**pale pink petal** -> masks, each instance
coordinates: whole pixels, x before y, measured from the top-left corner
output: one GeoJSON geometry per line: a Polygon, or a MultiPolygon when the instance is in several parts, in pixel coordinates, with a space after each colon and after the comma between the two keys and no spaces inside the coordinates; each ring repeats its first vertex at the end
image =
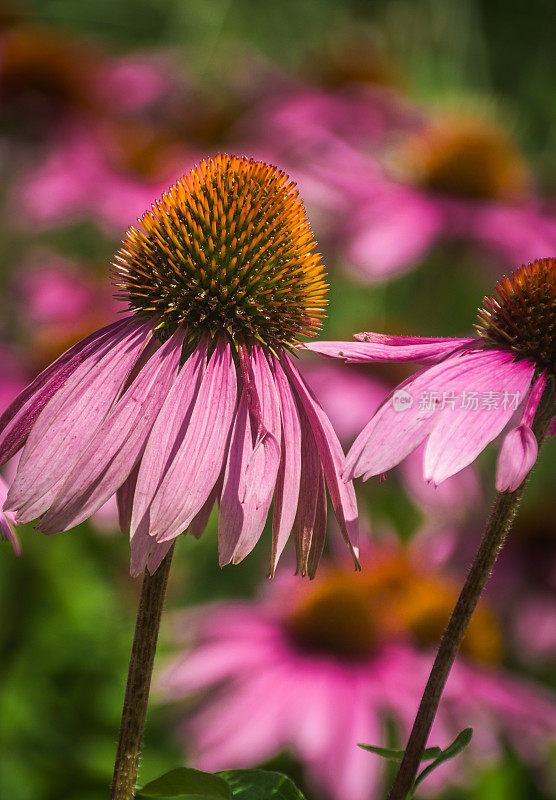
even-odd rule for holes
{"type": "Polygon", "coordinates": [[[107,341],[118,334],[126,324],[126,320],[121,320],[95,332],[72,347],[38,375],[32,383],[20,393],[0,417],[0,465],[6,462],[24,445],[28,435],[39,415],[50,399],[66,382],[80,364],[102,350],[107,341]]]}
{"type": "Polygon", "coordinates": [[[369,333],[364,333],[356,335],[357,341],[352,342],[336,341],[321,341],[304,343],[301,347],[333,358],[343,359],[348,363],[387,362],[413,362],[427,364],[437,363],[459,348],[474,343],[473,339],[440,338],[436,339],[412,337],[400,337],[369,333]]]}
{"type": "Polygon", "coordinates": [[[16,511],[18,522],[28,522],[37,517],[48,508],[66,476],[92,438],[114,403],[143,348],[151,331],[150,324],[130,319],[118,334],[108,339],[103,349],[86,360],[76,369],[63,387],[59,390],[42,411],[29,436],[19,464],[18,471],[8,497],[9,506],[16,511]]]}
{"type": "Polygon", "coordinates": [[[125,482],[142,453],[157,416],[178,371],[181,356],[184,334],[179,330],[155,351],[117,402],[77,461],[65,480],[50,508],[37,527],[45,533],[52,533],[73,527],[89,517],[125,482]]]}
{"type": "MultiPolygon", "coordinates": [[[[277,473],[280,461],[280,445],[281,431],[280,404],[274,378],[262,348],[254,345],[251,355],[252,372],[254,381],[254,389],[258,398],[257,411],[259,418],[253,421],[253,428],[256,433],[256,439],[253,451],[247,466],[245,476],[245,488],[247,495],[251,492],[256,492],[256,508],[270,503],[275,486],[277,473]]],[[[250,392],[247,397],[252,397],[254,393],[250,392]]],[[[250,409],[253,418],[253,409],[250,409]]]]}
{"type": "MultiPolygon", "coordinates": [[[[224,476],[220,504],[218,524],[218,534],[219,564],[223,566],[230,563],[242,529],[245,522],[245,513],[242,499],[245,495],[245,488],[244,483],[245,471],[253,450],[252,433],[248,400],[244,389],[241,395],[232,430],[224,476]]],[[[259,524],[261,515],[256,517],[259,524]]]]}
{"type": "Polygon", "coordinates": [[[401,384],[391,393],[359,436],[348,454],[343,475],[348,478],[364,474],[365,478],[385,472],[400,462],[430,435],[425,454],[425,479],[438,483],[468,465],[476,456],[501,430],[513,413],[511,403],[506,403],[506,408],[501,407],[504,389],[511,393],[518,391],[520,402],[528,387],[534,368],[527,362],[511,363],[511,355],[495,350],[463,350],[453,354],[440,363],[422,370],[401,384]],[[482,407],[483,392],[498,392],[499,409],[490,410],[482,407]],[[463,393],[478,392],[478,410],[463,408],[463,393]],[[501,370],[504,376],[501,383],[497,375],[501,370]],[[457,434],[460,438],[456,445],[452,440],[457,434]]]}
{"type": "Polygon", "coordinates": [[[163,542],[158,542],[152,537],[143,531],[139,531],[131,540],[130,545],[130,575],[137,578],[146,568],[151,575],[155,572],[172,545],[173,541],[163,542]]]}
{"type": "Polygon", "coordinates": [[[532,429],[521,423],[506,435],[500,450],[497,463],[496,484],[497,491],[515,491],[529,473],[537,458],[538,450],[538,444],[532,429]]]}
{"type": "Polygon", "coordinates": [[[299,497],[301,472],[301,426],[297,404],[286,376],[278,359],[273,355],[273,369],[280,402],[282,426],[281,460],[276,482],[276,489],[274,505],[272,537],[272,546],[270,574],[273,575],[293,526],[299,497]]]}
{"type": "Polygon", "coordinates": [[[160,541],[172,539],[186,530],[207,499],[221,472],[236,406],[236,372],[230,344],[222,340],[217,343],[200,386],[189,424],[180,447],[173,461],[165,473],[150,507],[150,533],[160,541]]]}
{"type": "Polygon", "coordinates": [[[319,452],[333,506],[344,538],[357,566],[357,506],[354,489],[351,482],[344,483],[339,476],[344,459],[344,455],[339,441],[329,419],[314,397],[288,356],[284,352],[281,357],[281,361],[309,421],[319,452]]]}
{"type": "Polygon", "coordinates": [[[149,508],[153,498],[159,488],[163,478],[176,455],[187,431],[196,397],[206,369],[207,343],[204,339],[197,346],[180,371],[156,419],[142,458],[133,497],[133,508],[129,527],[131,539],[138,533],[148,535],[151,529],[149,508]]]}
{"type": "Polygon", "coordinates": [[[493,350],[487,350],[481,353],[469,354],[458,378],[450,387],[457,394],[467,391],[479,391],[482,398],[477,410],[461,408],[456,403],[456,408],[446,407],[436,415],[432,432],[428,440],[424,460],[424,478],[437,484],[470,464],[479,454],[501,431],[514,413],[511,403],[504,405],[502,398],[505,393],[518,395],[520,400],[526,396],[534,371],[534,365],[526,361],[513,362],[511,353],[493,350]],[[487,392],[495,392],[498,407],[484,407],[484,398],[487,392]]]}
{"type": "Polygon", "coordinates": [[[15,517],[12,512],[6,512],[2,510],[7,498],[8,486],[1,476],[0,479],[0,539],[10,542],[15,554],[18,558],[21,554],[21,547],[14,529],[15,517]]]}

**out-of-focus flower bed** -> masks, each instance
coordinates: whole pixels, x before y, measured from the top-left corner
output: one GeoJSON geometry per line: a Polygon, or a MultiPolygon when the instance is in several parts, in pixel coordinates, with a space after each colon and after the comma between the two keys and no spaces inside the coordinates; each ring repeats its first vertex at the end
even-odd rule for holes
{"type": "MultiPolygon", "coordinates": [[[[262,158],[284,169],[297,182],[329,273],[330,302],[324,337],[344,340],[362,330],[465,337],[475,310],[500,276],[525,261],[556,254],[556,166],[549,158],[556,128],[553,45],[546,5],[484,2],[415,4],[394,0],[370,6],[329,0],[288,2],[134,2],[83,4],[45,0],[0,7],[0,413],[32,377],[63,350],[119,313],[110,281],[110,261],[127,227],[175,180],[202,158],[225,152],[262,158]]],[[[385,775],[372,755],[356,749],[356,741],[401,745],[452,596],[473,554],[493,492],[495,447],[437,489],[423,483],[420,450],[384,478],[356,486],[364,524],[364,576],[346,574],[342,555],[330,544],[325,567],[309,588],[290,576],[294,555],[287,550],[275,586],[264,587],[270,552],[269,530],[243,564],[218,569],[215,520],[200,540],[181,537],[170,580],[168,607],[173,612],[162,631],[159,688],[149,713],[140,778],[144,782],[181,763],[213,769],[269,764],[292,775],[309,797],[372,800],[385,796],[385,775]],[[373,641],[346,657],[353,642],[326,639],[327,621],[338,626],[338,608],[372,615],[373,641]],[[341,705],[346,719],[330,721],[334,706],[341,705]],[[176,642],[175,619],[187,622],[176,642]]],[[[109,504],[75,531],[46,538],[27,525],[19,529],[20,558],[7,542],[0,543],[0,796],[18,800],[91,800],[107,796],[139,585],[128,577],[129,545],[117,532],[116,508],[109,504]]],[[[439,773],[426,791],[445,800],[551,800],[556,776],[556,518],[553,501],[556,449],[552,439],[533,473],[522,515],[487,592],[484,611],[455,672],[434,733],[443,747],[460,727],[476,724],[476,740],[459,767],[439,773]]],[[[391,388],[411,373],[403,364],[346,367],[304,354],[299,361],[347,448],[391,388]]]]}

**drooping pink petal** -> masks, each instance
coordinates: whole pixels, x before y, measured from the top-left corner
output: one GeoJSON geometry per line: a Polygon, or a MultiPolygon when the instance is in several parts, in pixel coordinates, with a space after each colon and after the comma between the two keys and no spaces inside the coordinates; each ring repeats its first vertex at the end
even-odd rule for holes
{"type": "Polygon", "coordinates": [[[0,479],[0,539],[10,542],[15,554],[18,558],[21,554],[21,547],[14,529],[15,519],[14,513],[2,511],[3,507],[6,501],[8,490],[8,486],[1,476],[0,479]]]}
{"type": "Polygon", "coordinates": [[[245,419],[243,409],[238,410],[237,424],[234,428],[224,478],[220,509],[219,534],[220,563],[239,562],[253,549],[263,530],[275,487],[280,460],[280,435],[281,423],[279,398],[273,375],[261,347],[254,347],[251,354],[251,385],[243,387],[242,400],[249,412],[249,419],[245,419]],[[258,408],[259,419],[254,418],[253,408],[258,408]]]}
{"type": "MultiPolygon", "coordinates": [[[[490,442],[500,433],[516,409],[511,402],[505,402],[504,397],[517,396],[520,403],[528,392],[534,371],[534,365],[526,361],[512,362],[512,353],[494,350],[486,350],[482,352],[471,353],[461,357],[466,363],[450,386],[456,395],[475,391],[481,394],[478,409],[462,408],[460,403],[454,408],[447,406],[440,410],[434,421],[433,429],[427,443],[424,459],[424,478],[437,484],[469,465],[490,442]]],[[[443,391],[439,382],[439,391],[443,391]]]]}
{"type": "Polygon", "coordinates": [[[528,426],[520,424],[506,435],[499,453],[497,464],[496,487],[499,492],[508,491],[512,492],[517,489],[528,474],[536,461],[538,452],[538,444],[534,433],[528,426]]]}
{"type": "Polygon", "coordinates": [[[425,364],[434,364],[443,359],[448,355],[459,348],[470,345],[476,340],[465,338],[429,338],[394,336],[371,333],[362,333],[355,336],[357,340],[353,342],[335,341],[320,341],[303,343],[302,347],[329,357],[342,359],[349,363],[386,362],[413,362],[425,364]]]}
{"type": "Polygon", "coordinates": [[[357,566],[357,506],[354,488],[351,482],[344,483],[340,476],[344,455],[339,441],[329,419],[314,397],[289,357],[284,352],[281,356],[281,362],[310,423],[319,452],[333,506],[344,538],[357,566]]]}
{"type": "Polygon", "coordinates": [[[221,339],[217,344],[208,365],[197,395],[189,424],[178,452],[164,475],[150,507],[150,533],[160,541],[172,539],[186,529],[204,504],[221,472],[236,406],[236,372],[230,344],[221,339]]]}
{"type": "MultiPolygon", "coordinates": [[[[244,482],[246,468],[253,450],[252,433],[248,399],[244,390],[241,395],[232,430],[224,474],[219,513],[218,532],[219,564],[223,566],[231,562],[245,520],[244,502],[245,492],[244,482]]],[[[260,524],[262,515],[258,513],[256,521],[260,524]]]]}
{"type": "MultiPolygon", "coordinates": [[[[250,405],[254,433],[256,437],[253,450],[246,468],[245,481],[246,500],[249,493],[254,492],[256,496],[256,507],[269,504],[275,487],[280,458],[281,420],[280,415],[280,403],[274,377],[264,353],[261,347],[254,345],[251,356],[252,373],[254,381],[254,390],[258,398],[257,411],[259,418],[253,420],[253,410],[250,405]]],[[[253,391],[249,391],[247,395],[248,402],[253,395],[253,391]]]]}
{"type": "Polygon", "coordinates": [[[77,367],[69,379],[44,408],[30,433],[21,458],[17,474],[8,496],[8,504],[17,514],[18,522],[27,522],[36,518],[48,508],[65,478],[109,412],[151,333],[151,324],[128,319],[118,333],[105,341],[101,350],[88,358],[77,367]]]}
{"type": "Polygon", "coordinates": [[[128,477],[118,489],[116,495],[118,514],[118,519],[120,530],[124,533],[128,533],[130,528],[134,497],[140,465],[140,462],[136,464],[128,477]]]}
{"type": "Polygon", "coordinates": [[[296,572],[304,576],[308,574],[308,564],[319,497],[319,489],[322,478],[322,469],[320,455],[311,426],[305,412],[301,416],[302,448],[301,477],[300,476],[299,498],[296,513],[292,528],[292,536],[295,546],[297,566],[296,572]]]}
{"type": "Polygon", "coordinates": [[[130,575],[137,578],[146,568],[150,574],[154,573],[166,555],[172,545],[173,541],[163,542],[158,542],[146,532],[141,530],[131,539],[130,546],[130,575]]]}
{"type": "Polygon", "coordinates": [[[327,516],[327,506],[326,489],[324,475],[322,469],[321,470],[319,481],[317,501],[310,549],[307,564],[307,574],[311,580],[315,577],[317,570],[324,548],[326,534],[327,516]]]}
{"type": "Polygon", "coordinates": [[[509,366],[509,371],[517,380],[507,378],[503,387],[494,376],[512,358],[494,350],[464,350],[455,353],[436,365],[423,369],[397,387],[387,398],[356,440],[347,457],[343,473],[345,478],[382,474],[395,466],[414,450],[431,434],[425,453],[426,465],[424,478],[437,483],[471,463],[481,449],[498,434],[513,412],[511,402],[505,402],[506,408],[502,408],[504,389],[511,393],[517,391],[521,402],[531,377],[533,368],[526,361],[509,366]],[[482,408],[483,392],[499,392],[499,408],[492,411],[482,408]],[[451,439],[458,431],[463,438],[469,433],[468,440],[453,447],[451,439]],[[457,468],[445,470],[444,465],[448,458],[452,458],[457,468]],[[485,437],[492,430],[496,430],[488,441],[479,432],[486,427],[485,437]],[[464,406],[476,401],[479,407],[476,412],[464,406]],[[478,436],[474,439],[474,413],[477,417],[478,436]],[[437,466],[432,462],[431,452],[440,460],[437,466]],[[479,441],[484,442],[477,451],[476,446],[479,441]],[[497,431],[495,422],[502,423],[497,431]],[[442,429],[451,432],[442,434],[442,429]]]}
{"type": "Polygon", "coordinates": [[[281,460],[276,482],[273,520],[270,574],[274,574],[279,559],[291,531],[295,519],[299,496],[301,471],[301,425],[297,405],[287,378],[277,357],[273,356],[272,365],[280,402],[282,426],[281,460]]]}
{"type": "Polygon", "coordinates": [[[184,335],[182,331],[178,331],[154,352],[107,416],[65,480],[51,506],[38,527],[45,533],[51,533],[73,527],[94,513],[127,479],[143,450],[153,425],[178,371],[181,355],[184,335]]]}
{"type": "Polygon", "coordinates": [[[50,399],[66,382],[80,364],[101,350],[107,341],[118,334],[126,324],[126,320],[120,320],[93,333],[72,347],[38,375],[33,382],[18,395],[0,418],[0,465],[5,463],[24,445],[28,435],[39,415],[50,399]]]}
{"type": "Polygon", "coordinates": [[[130,537],[134,537],[138,531],[148,536],[151,529],[150,506],[163,478],[176,455],[187,431],[196,397],[206,370],[207,340],[202,340],[182,367],[159,413],[147,442],[140,466],[133,498],[133,506],[130,525],[130,537]]]}
{"type": "Polygon", "coordinates": [[[532,388],[526,403],[520,423],[526,426],[531,427],[540,401],[546,385],[547,379],[546,373],[544,371],[536,380],[532,388]]]}
{"type": "Polygon", "coordinates": [[[530,393],[519,424],[506,435],[499,453],[497,464],[496,487],[500,491],[515,491],[531,470],[537,458],[538,452],[538,444],[535,436],[531,428],[538,406],[546,384],[546,374],[542,373],[535,382],[530,393]]]}

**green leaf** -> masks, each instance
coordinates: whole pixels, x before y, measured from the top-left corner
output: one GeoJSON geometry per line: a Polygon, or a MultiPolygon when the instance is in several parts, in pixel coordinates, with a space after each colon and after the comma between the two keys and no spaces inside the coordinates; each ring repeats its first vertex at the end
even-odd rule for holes
{"type": "Polygon", "coordinates": [[[189,768],[176,768],[150,782],[137,791],[137,797],[174,798],[180,798],[184,800],[232,800],[232,795],[230,787],[224,779],[216,775],[189,768]]]}
{"type": "MultiPolygon", "coordinates": [[[[385,748],[363,744],[357,744],[360,748],[367,750],[389,760],[400,762],[402,759],[404,754],[404,750],[385,748]]],[[[421,761],[430,760],[438,758],[443,752],[440,747],[430,747],[425,750],[421,758],[421,761]]]]}
{"type": "Polygon", "coordinates": [[[413,788],[413,793],[418,786],[430,773],[444,762],[453,758],[459,754],[471,741],[473,733],[473,729],[469,727],[461,731],[454,740],[448,747],[441,751],[440,755],[429,765],[422,771],[416,779],[413,788]]]}
{"type": "Polygon", "coordinates": [[[304,797],[291,780],[282,773],[260,770],[228,770],[217,774],[226,780],[232,788],[234,800],[304,800],[304,797]]]}

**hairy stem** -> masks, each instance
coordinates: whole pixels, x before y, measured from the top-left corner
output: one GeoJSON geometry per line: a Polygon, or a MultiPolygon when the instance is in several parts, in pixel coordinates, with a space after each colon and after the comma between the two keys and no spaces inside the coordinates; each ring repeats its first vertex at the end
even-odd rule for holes
{"type": "MultiPolygon", "coordinates": [[[[412,789],[427,741],[438,707],[444,687],[478,601],[517,513],[527,479],[513,492],[502,492],[498,494],[477,553],[444,633],[419,707],[405,752],[389,796],[387,800],[405,800],[412,789]]],[[[551,418],[556,412],[556,384],[549,378],[542,397],[532,427],[540,447],[547,433],[551,418]]]]}
{"type": "Polygon", "coordinates": [[[173,544],[163,562],[152,576],[145,570],[141,591],[131,654],[116,757],[110,800],[132,800],[135,795],[135,790],[152,673],[165,594],[174,548],[173,544]]]}

